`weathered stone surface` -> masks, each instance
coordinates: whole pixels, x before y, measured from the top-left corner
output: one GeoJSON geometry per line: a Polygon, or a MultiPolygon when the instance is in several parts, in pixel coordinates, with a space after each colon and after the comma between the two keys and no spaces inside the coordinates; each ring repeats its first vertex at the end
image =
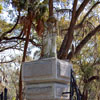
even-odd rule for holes
{"type": "Polygon", "coordinates": [[[64,83],[68,83],[70,79],[70,73],[72,66],[73,65],[68,62],[60,60],[56,58],[49,58],[47,59],[42,59],[37,61],[27,62],[23,63],[22,70],[22,77],[23,81],[27,84],[33,83],[37,83],[52,82],[57,82],[64,83]]]}
{"type": "Polygon", "coordinates": [[[43,47],[44,51],[43,49],[44,54],[43,57],[46,58],[53,57],[57,57],[56,48],[56,34],[54,33],[50,33],[52,34],[48,34],[43,38],[44,42],[43,40],[44,49],[43,47]]]}
{"type": "Polygon", "coordinates": [[[40,84],[36,84],[30,85],[26,85],[25,90],[25,95],[26,93],[25,97],[26,95],[26,100],[62,100],[60,99],[64,100],[68,100],[69,99],[69,95],[68,94],[65,96],[62,95],[62,92],[67,92],[69,90],[67,85],[65,84],[52,83],[48,83],[42,84],[44,83],[40,84]]]}

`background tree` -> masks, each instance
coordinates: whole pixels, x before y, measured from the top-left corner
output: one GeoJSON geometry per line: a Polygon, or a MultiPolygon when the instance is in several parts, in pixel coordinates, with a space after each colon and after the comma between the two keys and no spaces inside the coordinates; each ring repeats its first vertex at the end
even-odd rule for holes
{"type": "MultiPolygon", "coordinates": [[[[99,33],[100,29],[99,16],[99,7],[100,1],[98,0],[66,0],[54,0],[53,3],[53,9],[54,15],[57,19],[58,20],[57,31],[57,47],[58,58],[61,59],[68,59],[73,62],[77,62],[78,66],[76,67],[79,68],[81,73],[79,73],[82,78],[80,81],[82,80],[85,87],[85,82],[91,78],[93,76],[99,76],[96,74],[97,75],[93,74],[100,69],[96,69],[93,64],[99,61],[99,54],[100,50],[99,43],[99,33]],[[87,75],[88,71],[90,71],[90,73],[94,73],[91,75],[87,75]],[[84,71],[85,70],[86,71],[82,72],[82,67],[84,71]],[[86,78],[85,81],[82,79],[86,78]]],[[[40,48],[38,50],[42,51],[43,46],[42,43],[43,38],[42,38],[45,27],[45,24],[48,18],[50,13],[48,12],[49,10],[48,5],[52,1],[45,0],[41,1],[41,0],[3,0],[5,1],[0,1],[2,5],[1,6],[0,10],[2,13],[5,9],[5,5],[7,9],[7,7],[12,6],[12,10],[9,8],[8,10],[12,21],[10,24],[7,20],[3,20],[3,17],[1,17],[0,22],[0,26],[1,30],[0,35],[0,52],[5,53],[3,52],[7,52],[8,48],[10,50],[12,49],[16,51],[16,50],[20,50],[22,54],[23,51],[23,58],[22,62],[26,61],[25,60],[25,56],[29,54],[27,53],[30,52],[31,47],[31,46],[40,48]],[[28,51],[26,48],[30,48],[28,51]]],[[[0,58],[1,63],[6,62],[10,62],[14,61],[15,57],[14,56],[11,60],[5,59],[1,59],[2,57],[0,58]]],[[[98,87],[100,86],[96,84],[96,86],[94,90],[98,87]]],[[[93,82],[92,86],[96,83],[94,81],[90,81],[93,82]]],[[[23,93],[22,92],[21,90],[19,94],[23,93]]],[[[83,90],[84,92],[88,90],[83,90]]],[[[20,100],[21,100],[21,96],[20,95],[20,100]]],[[[11,58],[11,55],[9,55],[10,57],[11,58]]],[[[90,97],[91,96],[87,97],[90,98],[90,97]]],[[[90,94],[93,92],[89,93],[90,94]]]]}

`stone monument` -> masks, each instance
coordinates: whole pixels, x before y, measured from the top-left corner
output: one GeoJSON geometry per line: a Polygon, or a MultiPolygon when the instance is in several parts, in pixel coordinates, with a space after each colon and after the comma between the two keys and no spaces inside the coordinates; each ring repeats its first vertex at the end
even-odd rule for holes
{"type": "MultiPolygon", "coordinates": [[[[22,78],[25,88],[25,90],[24,91],[26,100],[62,100],[69,100],[69,99],[68,95],[62,95],[63,92],[69,92],[70,74],[72,68],[72,64],[66,61],[57,59],[56,50],[56,34],[50,33],[48,34],[47,35],[45,40],[44,38],[44,44],[45,46],[44,53],[45,51],[43,59],[42,59],[36,61],[28,62],[23,63],[22,70],[22,78]]],[[[54,31],[49,31],[52,32],[54,31]]]]}

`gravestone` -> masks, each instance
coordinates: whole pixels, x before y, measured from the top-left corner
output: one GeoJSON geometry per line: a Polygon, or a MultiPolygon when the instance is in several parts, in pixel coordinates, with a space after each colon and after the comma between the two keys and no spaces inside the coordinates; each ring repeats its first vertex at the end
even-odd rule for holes
{"type": "Polygon", "coordinates": [[[66,61],[57,59],[56,46],[56,32],[54,32],[56,29],[52,23],[49,23],[49,24],[54,27],[50,28],[49,26],[46,27],[50,30],[46,30],[46,35],[43,40],[44,50],[43,49],[44,54],[42,59],[36,61],[28,62],[23,63],[22,70],[22,80],[24,84],[25,88],[25,92],[24,90],[26,100],[62,100],[69,100],[69,95],[62,95],[63,92],[69,92],[70,75],[72,67],[72,64],[66,61]]]}

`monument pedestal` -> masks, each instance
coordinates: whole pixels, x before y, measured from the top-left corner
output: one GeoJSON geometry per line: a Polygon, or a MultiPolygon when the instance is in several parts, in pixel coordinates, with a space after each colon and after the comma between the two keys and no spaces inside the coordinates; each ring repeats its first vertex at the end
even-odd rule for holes
{"type": "Polygon", "coordinates": [[[27,62],[23,63],[22,70],[22,79],[25,85],[25,94],[26,100],[61,100],[62,97],[64,99],[62,100],[67,100],[69,99],[68,95],[64,96],[63,97],[62,92],[68,92],[69,90],[70,77],[70,73],[72,68],[72,64],[71,64],[68,62],[61,60],[60,60],[56,58],[45,58],[47,59],[42,59],[37,61],[27,62]]]}
{"type": "Polygon", "coordinates": [[[64,92],[68,91],[68,86],[66,84],[52,83],[43,83],[39,84],[35,84],[27,85],[25,88],[25,92],[27,100],[61,100],[62,97],[63,99],[64,100],[68,100],[69,96],[68,98],[68,95],[66,95],[62,96],[62,92],[64,92]]]}

